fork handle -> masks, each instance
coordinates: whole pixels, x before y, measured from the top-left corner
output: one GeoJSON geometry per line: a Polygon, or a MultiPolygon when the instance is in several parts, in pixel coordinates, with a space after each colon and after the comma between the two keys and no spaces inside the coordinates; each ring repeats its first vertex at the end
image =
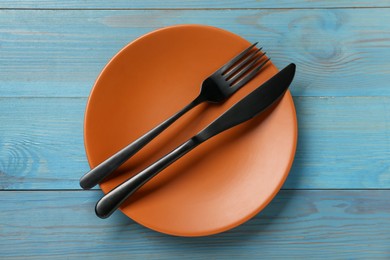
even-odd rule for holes
{"type": "Polygon", "coordinates": [[[113,155],[101,163],[81,177],[80,182],[80,186],[84,189],[90,189],[99,183],[105,178],[118,168],[137,152],[172,124],[179,118],[187,112],[198,105],[204,101],[203,95],[199,95],[199,96],[181,110],[145,134],[113,155]]]}
{"type": "Polygon", "coordinates": [[[157,174],[174,162],[199,145],[202,141],[196,138],[198,137],[193,137],[162,158],[145,169],[118,186],[108,193],[97,202],[95,209],[96,215],[101,218],[107,218],[131,195],[157,174]]]}

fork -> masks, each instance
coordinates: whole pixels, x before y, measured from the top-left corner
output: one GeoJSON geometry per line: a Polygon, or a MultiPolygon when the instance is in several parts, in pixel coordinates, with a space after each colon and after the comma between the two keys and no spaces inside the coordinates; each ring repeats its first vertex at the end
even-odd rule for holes
{"type": "Polygon", "coordinates": [[[191,109],[204,102],[217,103],[225,100],[255,77],[258,73],[270,59],[268,58],[260,63],[260,59],[267,53],[259,53],[262,48],[256,48],[257,42],[256,42],[229,61],[224,65],[203,81],[199,95],[190,103],[181,110],[127,146],[104,161],[84,175],[80,180],[80,186],[84,189],[90,189],[99,183],[124,163],[137,152],[167,128],[179,118],[191,109]]]}

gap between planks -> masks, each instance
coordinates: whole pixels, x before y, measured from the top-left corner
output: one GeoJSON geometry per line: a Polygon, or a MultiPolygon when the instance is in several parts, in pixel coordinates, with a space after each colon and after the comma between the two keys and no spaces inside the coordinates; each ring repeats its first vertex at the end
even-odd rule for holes
{"type": "Polygon", "coordinates": [[[233,11],[238,10],[236,11],[249,10],[316,10],[351,9],[389,9],[390,6],[376,7],[371,7],[363,6],[353,7],[343,6],[341,7],[293,7],[295,8],[289,7],[285,8],[281,7],[245,8],[1,8],[0,6],[0,10],[31,11],[213,11],[224,10],[233,11]]]}

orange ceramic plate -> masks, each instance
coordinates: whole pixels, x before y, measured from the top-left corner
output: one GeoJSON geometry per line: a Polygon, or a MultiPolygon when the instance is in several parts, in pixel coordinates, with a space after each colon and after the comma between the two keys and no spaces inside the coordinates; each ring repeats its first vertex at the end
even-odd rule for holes
{"type": "MultiPolygon", "coordinates": [[[[274,110],[266,116],[259,117],[227,131],[209,140],[192,151],[163,171],[135,194],[120,208],[122,212],[135,221],[151,229],[164,233],[180,236],[201,236],[215,234],[235,227],[251,218],[266,206],[278,192],[287,176],[293,161],[297,138],[297,122],[292,98],[289,91],[274,110]]],[[[212,27],[196,25],[181,25],[161,29],[143,36],[129,44],[114,57],[104,69],[95,83],[87,104],[85,120],[85,145],[89,164],[93,167],[176,112],[195,98],[199,92],[202,81],[222,65],[251,44],[247,41],[227,31],[212,27]]],[[[230,107],[277,72],[276,67],[270,62],[262,73],[222,104],[203,104],[188,113],[143,149],[117,171],[113,177],[101,184],[101,189],[106,193],[168,152],[202,129],[230,107]]]]}

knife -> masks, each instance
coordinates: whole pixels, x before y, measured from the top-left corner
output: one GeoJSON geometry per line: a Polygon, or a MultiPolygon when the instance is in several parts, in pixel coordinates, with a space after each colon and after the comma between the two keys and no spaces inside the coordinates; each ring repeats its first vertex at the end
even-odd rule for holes
{"type": "Polygon", "coordinates": [[[266,82],[238,102],[204,129],[184,143],[151,165],[118,186],[101,198],[97,203],[95,209],[96,215],[101,218],[107,218],[131,195],[151,179],[171,164],[205,141],[222,132],[246,121],[254,117],[263,112],[273,104],[281,99],[291,83],[295,73],[295,64],[291,63],[286,67],[266,82]]]}

